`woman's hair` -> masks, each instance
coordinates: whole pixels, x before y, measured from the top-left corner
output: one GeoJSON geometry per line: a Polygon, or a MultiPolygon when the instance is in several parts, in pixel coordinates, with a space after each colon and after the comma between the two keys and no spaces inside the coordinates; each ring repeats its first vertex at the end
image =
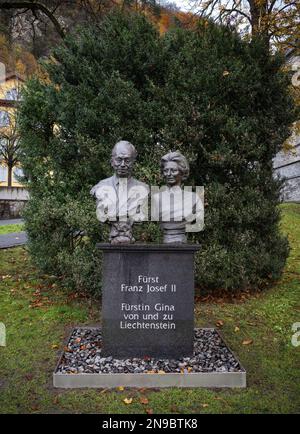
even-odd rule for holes
{"type": "Polygon", "coordinates": [[[163,173],[165,163],[172,161],[177,163],[178,167],[182,174],[182,177],[183,181],[187,179],[189,175],[189,164],[187,160],[179,151],[174,151],[176,152],[170,152],[165,155],[161,158],[161,166],[160,164],[161,170],[162,175],[163,173]]]}

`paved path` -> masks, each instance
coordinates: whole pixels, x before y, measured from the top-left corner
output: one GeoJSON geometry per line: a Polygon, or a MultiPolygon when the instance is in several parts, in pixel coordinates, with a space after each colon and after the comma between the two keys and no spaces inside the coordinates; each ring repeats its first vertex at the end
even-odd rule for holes
{"type": "Polygon", "coordinates": [[[27,234],[24,232],[17,232],[13,233],[10,233],[2,235],[0,235],[0,249],[2,249],[26,244],[27,240],[27,234]]]}
{"type": "Polygon", "coordinates": [[[23,219],[8,219],[6,220],[0,220],[0,226],[15,224],[19,224],[23,223],[23,219]]]}

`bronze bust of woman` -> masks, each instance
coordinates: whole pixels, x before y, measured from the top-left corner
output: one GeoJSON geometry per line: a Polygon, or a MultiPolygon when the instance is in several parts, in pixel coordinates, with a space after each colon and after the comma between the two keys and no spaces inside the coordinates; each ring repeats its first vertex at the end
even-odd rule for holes
{"type": "Polygon", "coordinates": [[[165,181],[166,185],[161,188],[159,192],[154,195],[153,200],[153,204],[157,211],[158,219],[163,232],[163,243],[187,243],[186,229],[186,225],[194,221],[198,213],[203,211],[203,205],[201,200],[196,194],[189,190],[182,188],[184,181],[189,177],[189,165],[187,160],[180,152],[170,152],[161,158],[161,173],[165,181]]]}

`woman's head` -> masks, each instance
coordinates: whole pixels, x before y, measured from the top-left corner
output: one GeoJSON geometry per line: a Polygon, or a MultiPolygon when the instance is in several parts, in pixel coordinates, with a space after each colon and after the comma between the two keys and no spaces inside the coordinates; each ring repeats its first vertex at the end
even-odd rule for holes
{"type": "Polygon", "coordinates": [[[189,165],[185,157],[179,152],[175,151],[176,152],[170,152],[161,158],[161,172],[167,184],[172,187],[172,186],[181,185],[182,181],[184,181],[188,178],[189,174],[189,165]]]}

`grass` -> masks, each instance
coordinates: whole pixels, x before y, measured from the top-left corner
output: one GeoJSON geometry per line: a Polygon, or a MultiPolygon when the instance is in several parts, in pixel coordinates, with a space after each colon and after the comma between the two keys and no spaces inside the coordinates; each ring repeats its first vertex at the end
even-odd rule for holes
{"type": "Polygon", "coordinates": [[[74,325],[93,324],[99,321],[100,314],[98,302],[80,296],[58,286],[54,276],[40,276],[30,262],[25,249],[21,247],[0,251],[1,278],[0,283],[0,320],[5,323],[7,331],[7,347],[0,347],[0,413],[143,413],[147,412],[180,414],[187,413],[300,413],[300,346],[295,347],[291,345],[292,324],[300,320],[300,205],[288,204],[282,206],[283,213],[282,230],[288,234],[292,250],[281,280],[264,292],[251,295],[227,304],[221,298],[209,303],[196,303],[196,326],[213,326],[221,319],[224,324],[221,328],[222,335],[240,359],[247,371],[247,389],[158,389],[110,390],[103,389],[61,390],[52,388],[52,373],[65,338],[74,325]],[[123,399],[133,397],[132,404],[126,405],[123,399]],[[141,396],[148,398],[148,405],[140,402],[141,396]],[[242,345],[246,340],[253,340],[250,345],[242,345]]]}
{"type": "Polygon", "coordinates": [[[24,230],[24,224],[11,224],[9,225],[1,225],[0,228],[0,235],[2,235],[10,233],[19,232],[24,230]]]}

